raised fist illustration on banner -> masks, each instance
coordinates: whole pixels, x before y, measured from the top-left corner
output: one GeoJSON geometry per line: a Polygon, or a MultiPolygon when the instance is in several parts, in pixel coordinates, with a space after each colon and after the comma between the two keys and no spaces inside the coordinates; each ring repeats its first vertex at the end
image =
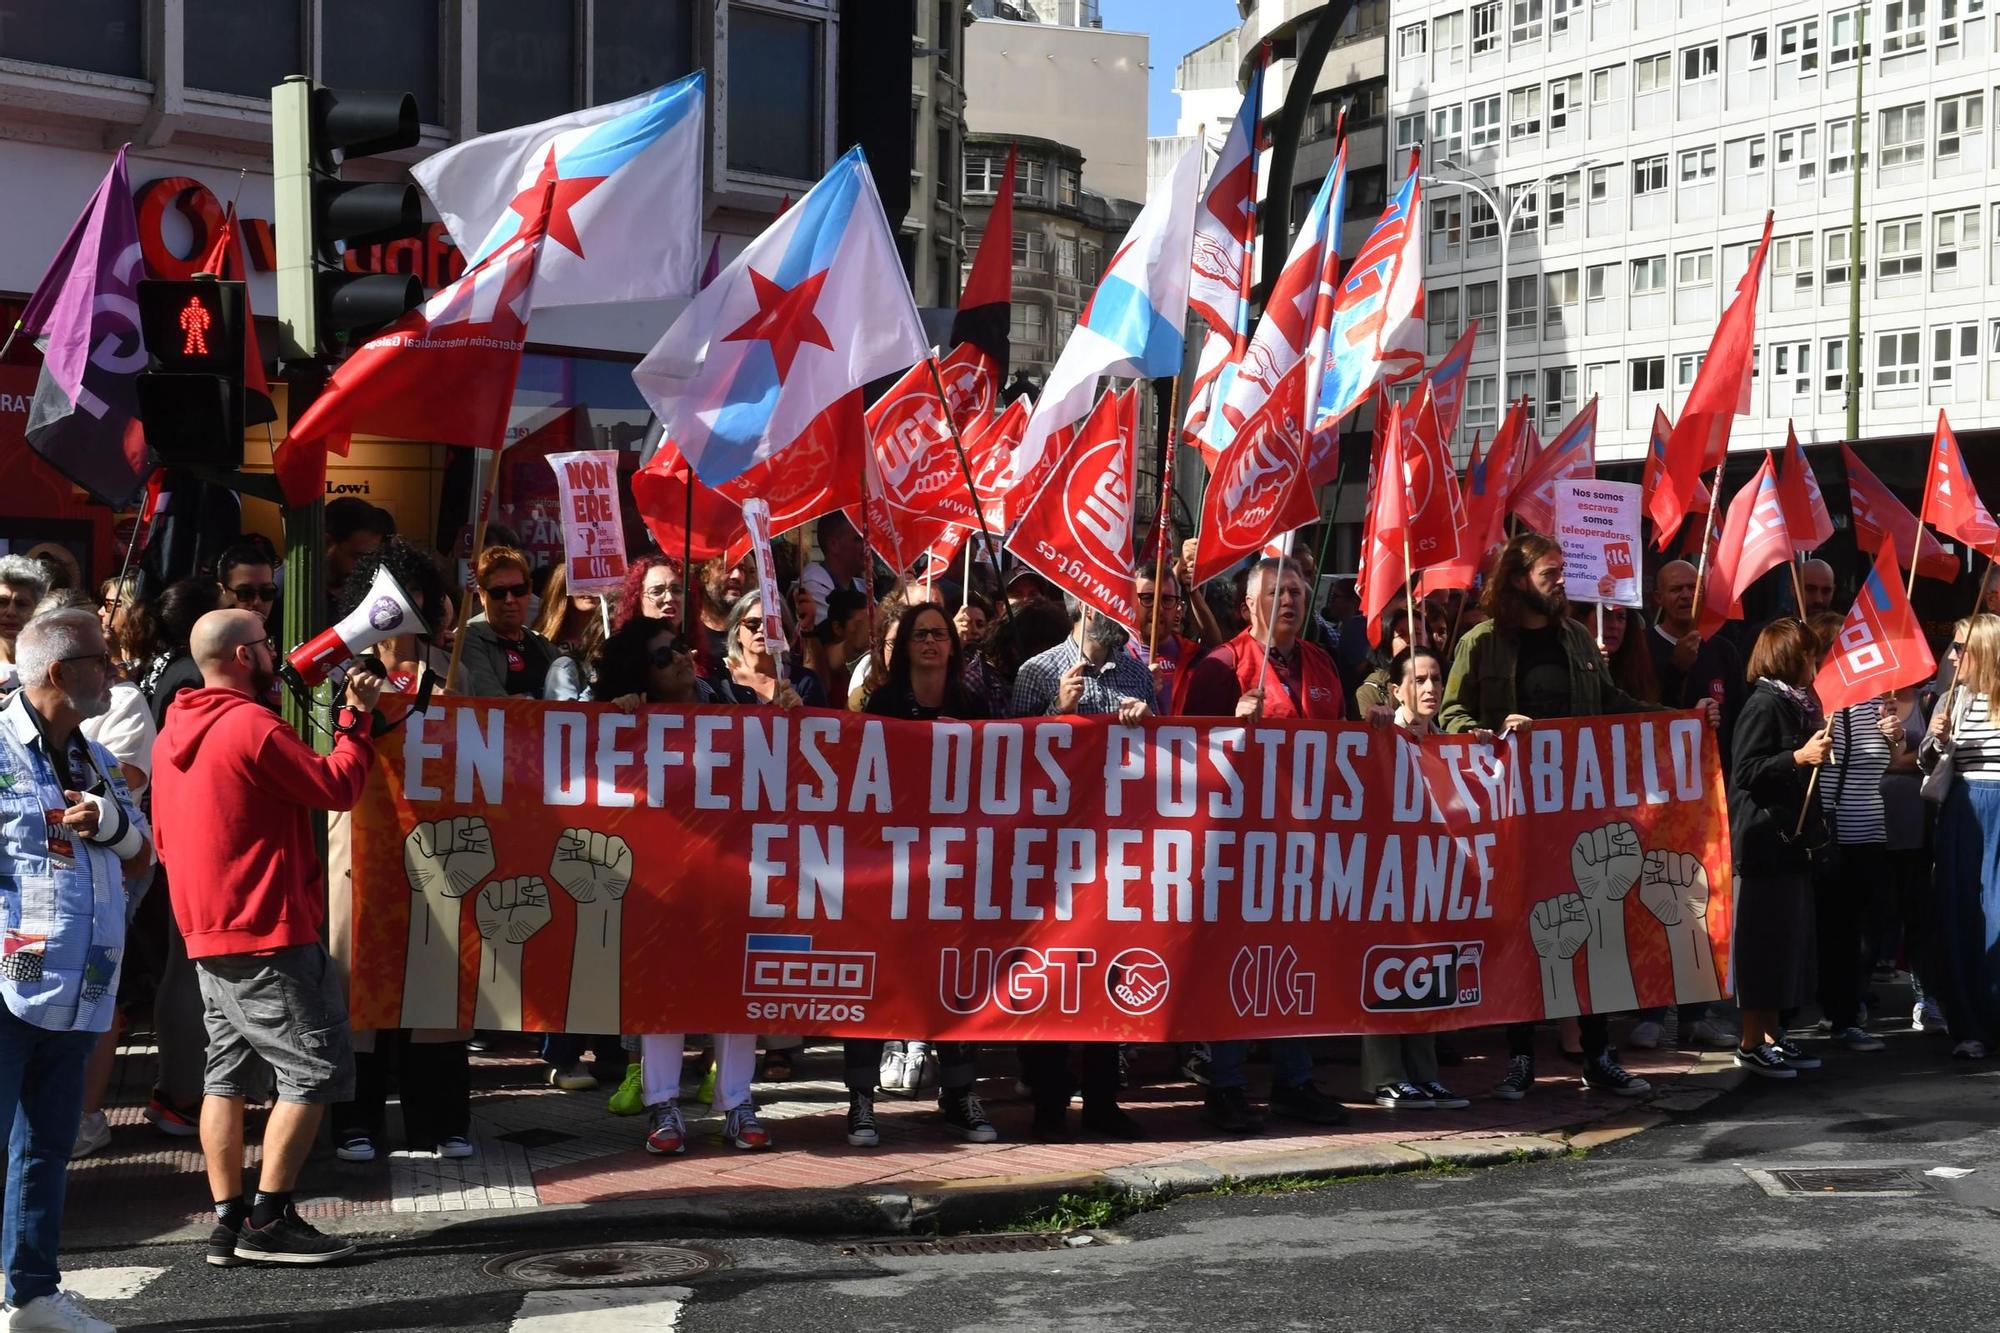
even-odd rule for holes
{"type": "Polygon", "coordinates": [[[553,915],[547,883],[537,876],[496,880],[481,890],[475,904],[475,917],[483,942],[475,1011],[475,1027],[506,1032],[523,1029],[522,960],[524,943],[549,923],[553,915]]]}
{"type": "Polygon", "coordinates": [[[1670,948],[1678,1003],[1706,1002],[1721,999],[1721,987],[1705,922],[1711,892],[1706,869],[1695,854],[1672,851],[1649,851],[1645,857],[1639,893],[1644,906],[1661,922],[1670,948]]]}
{"type": "Polygon", "coordinates": [[[413,897],[409,919],[401,1023],[408,1028],[457,1028],[460,979],[461,900],[494,873],[495,861],[490,828],[481,816],[458,816],[418,824],[404,837],[404,868],[413,897]]]}
{"type": "Polygon", "coordinates": [[[1529,927],[1532,942],[1539,957],[1545,1017],[1572,1017],[1581,1012],[1572,960],[1590,936],[1592,927],[1582,897],[1569,892],[1538,902],[1530,912],[1529,927]]]}
{"type": "Polygon", "coordinates": [[[1570,855],[1572,874],[1591,924],[1586,954],[1590,1006],[1593,1013],[1613,1013],[1638,1008],[1627,945],[1624,900],[1640,876],[1642,854],[1636,829],[1628,822],[1617,822],[1577,834],[1570,855]]]}
{"type": "Polygon", "coordinates": [[[550,877],[576,902],[577,924],[564,1029],[571,1032],[608,1033],[620,1031],[622,932],[622,902],[632,878],[634,860],[625,838],[583,828],[568,828],[558,837],[549,868],[550,877]]]}

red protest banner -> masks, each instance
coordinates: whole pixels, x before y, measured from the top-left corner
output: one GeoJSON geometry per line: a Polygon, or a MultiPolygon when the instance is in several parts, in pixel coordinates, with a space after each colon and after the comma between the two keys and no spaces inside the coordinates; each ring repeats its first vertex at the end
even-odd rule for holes
{"type": "Polygon", "coordinates": [[[1414,1032],[1716,999],[1727,971],[1730,887],[1726,818],[1717,754],[1699,715],[1671,713],[1543,724],[1496,746],[1452,736],[1424,742],[1358,725],[1156,719],[1132,728],[1097,718],[925,724],[812,711],[554,706],[523,701],[447,700],[387,737],[356,818],[351,1006],[354,1025],[586,1031],[779,1030],[986,1040],[1065,1039],[1148,1041],[1348,1032],[1414,1032]]]}

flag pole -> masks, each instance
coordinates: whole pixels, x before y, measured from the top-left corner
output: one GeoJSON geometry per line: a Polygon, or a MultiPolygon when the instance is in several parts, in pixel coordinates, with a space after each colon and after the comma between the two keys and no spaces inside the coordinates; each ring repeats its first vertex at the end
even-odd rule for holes
{"type": "Polygon", "coordinates": [[[1793,836],[1795,840],[1803,835],[1807,815],[1812,803],[1814,791],[1821,766],[1815,764],[1810,775],[1799,818],[1793,836]]]}
{"type": "Polygon", "coordinates": [[[1156,554],[1153,578],[1155,591],[1148,636],[1147,665],[1150,670],[1156,664],[1159,650],[1158,637],[1161,591],[1165,575],[1174,459],[1177,451],[1175,436],[1178,432],[1178,388],[1180,376],[1177,372],[1171,382],[1167,420],[1163,423],[1166,439],[1162,469],[1159,508],[1156,518],[1156,554]]]}
{"type": "MultiPolygon", "coordinates": [[[[485,544],[489,515],[496,495],[502,450],[495,448],[485,485],[481,487],[475,482],[474,538],[472,548],[473,583],[477,585],[476,568],[485,544]]],[[[453,645],[445,679],[447,689],[454,688],[461,662],[469,614],[461,613],[453,638],[453,645]]]]}
{"type": "Polygon", "coordinates": [[[1989,552],[1989,561],[1980,581],[1971,615],[1976,616],[1981,614],[1986,591],[1994,573],[1995,557],[1989,552]]]}
{"type": "Polygon", "coordinates": [[[1694,591],[1694,613],[1699,623],[1703,601],[1703,587],[1720,491],[1720,479],[1725,464],[1719,463],[1713,472],[1709,507],[1703,530],[1697,566],[1697,579],[1694,591]]]}
{"type": "MultiPolygon", "coordinates": [[[[978,520],[981,535],[985,538],[987,551],[997,559],[997,550],[975,482],[957,421],[949,409],[949,403],[936,357],[930,355],[925,359],[948,425],[962,478],[966,485],[974,513],[978,520]]],[[[1002,619],[1011,620],[1011,605],[1006,599],[1003,585],[1000,612],[1002,619]]]]}
{"type": "Polygon", "coordinates": [[[1805,621],[1805,595],[1802,578],[1803,561],[1795,555],[1788,563],[1794,588],[1796,603],[1801,623],[1805,621]]]}
{"type": "Polygon", "coordinates": [[[692,569],[691,551],[692,545],[691,531],[692,525],[693,490],[698,478],[691,463],[682,458],[688,473],[684,490],[683,554],[682,570],[683,592],[682,596],[681,635],[684,644],[691,643],[693,604],[695,597],[706,598],[706,592],[692,569]]]}

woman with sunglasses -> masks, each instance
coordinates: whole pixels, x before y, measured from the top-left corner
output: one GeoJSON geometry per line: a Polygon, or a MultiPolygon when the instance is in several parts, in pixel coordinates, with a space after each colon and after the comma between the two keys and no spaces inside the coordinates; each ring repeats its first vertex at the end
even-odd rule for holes
{"type": "Polygon", "coordinates": [[[542,699],[551,666],[559,654],[553,642],[526,624],[533,591],[530,566],[523,552],[511,547],[489,546],[481,554],[474,571],[486,619],[463,626],[461,657],[468,679],[468,694],[479,697],[542,699]]]}
{"type": "MultiPolygon", "coordinates": [[[[984,703],[965,683],[961,644],[956,626],[940,605],[925,600],[907,605],[886,641],[889,662],[886,681],[866,697],[862,711],[879,716],[928,722],[981,720],[989,715],[984,703]]],[[[878,1038],[849,1038],[844,1041],[844,1068],[849,1097],[846,1140],[855,1147],[877,1147],[880,1141],[872,1100],[878,1082],[890,1090],[915,1094],[930,1046],[916,1041],[901,1043],[900,1058],[885,1070],[885,1041],[878,1038]]],[[[976,1044],[944,1042],[935,1047],[940,1063],[939,1105],[946,1126],[971,1143],[994,1142],[998,1137],[973,1089],[976,1079],[976,1044]]]]}
{"type": "Polygon", "coordinates": [[[817,676],[805,671],[789,681],[778,669],[765,634],[766,614],[759,592],[754,590],[737,600],[724,627],[724,664],[727,673],[712,682],[719,702],[750,706],[773,706],[783,708],[826,706],[823,688],[817,676]]]}
{"type": "Polygon", "coordinates": [[[1953,685],[1939,701],[1919,750],[1919,764],[1928,775],[1948,757],[1953,772],[1938,815],[1934,869],[1935,896],[1946,963],[1944,1007],[1958,1058],[1983,1059],[2000,1033],[2000,972],[1991,943],[2000,909],[2000,729],[1993,712],[2000,693],[2000,616],[1980,614],[1953,640],[1957,650],[1953,685]]]}
{"type": "Polygon", "coordinates": [[[1728,799],[1736,902],[1732,961],[1741,1023],[1735,1065],[1763,1078],[1790,1079],[1819,1063],[1786,1038],[1780,1014],[1814,1002],[1817,953],[1813,883],[1813,849],[1826,847],[1832,837],[1819,803],[1805,800],[1813,769],[1828,762],[1834,746],[1810,688],[1818,664],[1817,638],[1799,621],[1784,617],[1764,627],[1751,651],[1746,675],[1752,686],[1737,719],[1733,737],[1728,799]]]}

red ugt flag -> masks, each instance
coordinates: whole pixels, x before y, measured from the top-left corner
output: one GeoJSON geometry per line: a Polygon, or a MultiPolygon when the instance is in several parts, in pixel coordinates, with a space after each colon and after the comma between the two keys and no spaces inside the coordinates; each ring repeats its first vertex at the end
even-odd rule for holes
{"type": "Polygon", "coordinates": [[[1090,416],[1067,441],[1044,485],[1028,503],[1019,525],[1005,547],[1061,589],[1130,630],[1138,628],[1132,531],[1138,386],[1123,394],[1107,393],[1099,399],[1090,416]]]}
{"type": "Polygon", "coordinates": [[[1219,456],[1200,513],[1193,581],[1198,586],[1274,539],[1313,521],[1318,516],[1313,489],[1307,476],[1304,390],[1307,365],[1302,359],[1280,379],[1274,391],[1243,424],[1219,456]]]}
{"type": "Polygon", "coordinates": [[[1944,551],[1941,544],[1872,472],[1866,468],[1845,442],[1842,447],[1850,491],[1850,506],[1857,545],[1876,546],[1885,535],[1894,539],[1899,559],[1906,555],[1915,561],[1917,574],[1947,582],[1957,579],[1961,565],[1957,557],[1944,551]]]}
{"type": "Polygon", "coordinates": [[[1810,552],[1831,539],[1834,527],[1815,474],[1798,441],[1795,429],[1788,424],[1788,438],[1778,475],[1779,497],[1795,553],[1810,552]]]}
{"type": "Polygon", "coordinates": [[[1404,470],[1411,565],[1417,569],[1454,562],[1459,557],[1466,518],[1464,502],[1446,446],[1446,435],[1431,387],[1427,382],[1406,417],[1400,463],[1404,470]]]}
{"type": "Polygon", "coordinates": [[[1922,508],[1922,519],[1941,531],[1992,557],[2000,553],[2000,529],[1974,489],[1961,450],[1944,411],[1940,410],[1922,508]]]}
{"type": "Polygon", "coordinates": [[[1729,619],[1742,619],[1741,597],[1765,572],[1789,560],[1792,548],[1772,459],[1769,452],[1753,480],[1734,496],[1707,573],[1698,628],[1704,638],[1712,636],[1729,619]]]}
{"type": "Polygon", "coordinates": [[[1935,662],[1904,592],[1904,580],[1896,558],[1895,544],[1885,533],[1879,541],[1877,558],[1813,686],[1826,715],[1894,690],[1929,680],[1935,673],[1935,662]]]}
{"type": "Polygon", "coordinates": [[[1397,592],[1406,586],[1407,497],[1400,465],[1403,428],[1399,409],[1390,408],[1382,445],[1374,463],[1374,487],[1362,549],[1361,568],[1357,578],[1369,642],[1379,641],[1382,616],[1397,592]]]}

